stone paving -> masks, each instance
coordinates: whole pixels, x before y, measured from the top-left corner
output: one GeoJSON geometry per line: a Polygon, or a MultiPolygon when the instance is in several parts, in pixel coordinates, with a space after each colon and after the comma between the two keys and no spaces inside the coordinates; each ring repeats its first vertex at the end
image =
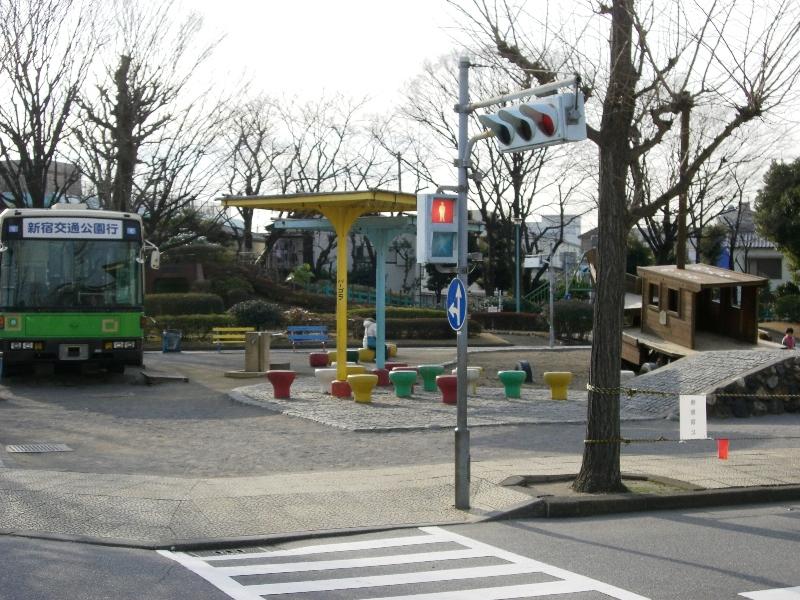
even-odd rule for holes
{"type": "Polygon", "coordinates": [[[678,414],[678,394],[708,394],[728,383],[733,378],[740,377],[793,357],[784,350],[752,350],[748,351],[716,351],[699,353],[684,358],[637,377],[621,387],[662,392],[656,395],[638,392],[630,396],[623,396],[621,403],[624,410],[629,410],[639,414],[649,414],[655,417],[670,417],[678,414]]]}
{"type": "MultiPolygon", "coordinates": [[[[376,388],[371,404],[360,404],[322,393],[310,374],[299,378],[292,384],[292,398],[287,400],[274,399],[271,386],[263,384],[238,388],[230,394],[233,400],[262,407],[285,415],[307,419],[341,429],[356,431],[385,431],[450,428],[455,427],[455,406],[443,404],[439,393],[425,392],[417,384],[413,398],[397,398],[391,388],[376,388]]],[[[623,389],[655,391],[659,393],[638,392],[621,397],[621,420],[626,421],[677,417],[680,394],[706,394],[727,383],[730,379],[790,358],[785,350],[755,350],[751,351],[723,351],[698,353],[637,377],[622,385],[623,389]]],[[[567,401],[552,401],[548,390],[523,386],[521,399],[506,399],[502,388],[480,387],[477,394],[468,396],[468,418],[470,426],[560,423],[584,423],[587,418],[587,393],[583,390],[569,390],[567,401]]],[[[422,351],[426,363],[435,359],[422,351]]]]}
{"type": "MultiPolygon", "coordinates": [[[[230,394],[233,399],[287,415],[316,421],[333,427],[354,431],[385,431],[454,428],[456,421],[456,407],[442,403],[439,392],[424,392],[418,384],[412,398],[397,398],[391,388],[375,388],[371,404],[363,404],[322,393],[315,381],[306,378],[296,380],[292,387],[292,398],[287,400],[274,399],[270,384],[262,384],[238,388],[230,394]]],[[[480,387],[476,395],[468,395],[468,419],[470,427],[517,424],[584,423],[587,417],[587,392],[570,390],[567,401],[551,401],[549,389],[523,388],[520,399],[506,399],[502,388],[480,387]]],[[[652,419],[653,415],[632,409],[622,411],[622,420],[652,419]]]]}

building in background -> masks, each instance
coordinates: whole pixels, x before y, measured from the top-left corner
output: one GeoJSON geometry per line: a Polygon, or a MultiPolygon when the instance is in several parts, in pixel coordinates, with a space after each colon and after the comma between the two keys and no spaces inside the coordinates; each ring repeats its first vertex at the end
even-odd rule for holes
{"type": "Polygon", "coordinates": [[[779,251],[773,242],[759,235],[755,228],[754,213],[749,203],[742,203],[740,207],[727,210],[720,215],[717,221],[728,229],[729,233],[719,265],[737,271],[765,277],[769,280],[771,288],[793,280],[790,260],[779,251]]]}
{"type": "MultiPolygon", "coordinates": [[[[48,170],[45,191],[48,206],[55,200],[61,202],[76,203],[82,201],[82,194],[81,173],[76,165],[66,162],[53,161],[48,170]]],[[[12,192],[4,177],[0,177],[0,197],[2,201],[3,207],[17,207],[17,203],[12,192]]],[[[5,161],[0,167],[5,171],[11,173],[18,173],[17,161],[5,161]]],[[[30,198],[24,181],[19,181],[26,197],[25,206],[31,206],[30,198]]]]}

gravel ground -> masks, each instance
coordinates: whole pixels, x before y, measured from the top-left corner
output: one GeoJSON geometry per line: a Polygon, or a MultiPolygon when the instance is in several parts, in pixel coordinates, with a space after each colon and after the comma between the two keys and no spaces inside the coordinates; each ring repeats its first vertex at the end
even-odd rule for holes
{"type": "Polygon", "coordinates": [[[515,349],[470,353],[468,357],[468,366],[479,366],[485,369],[479,384],[500,387],[497,378],[497,371],[501,370],[514,369],[518,361],[524,360],[529,362],[533,376],[533,384],[526,384],[535,387],[545,387],[542,380],[542,373],[549,371],[569,371],[573,373],[573,379],[569,389],[584,389],[588,380],[591,350],[587,349],[557,349],[551,350],[547,348],[522,350],[515,347],[515,349]]]}

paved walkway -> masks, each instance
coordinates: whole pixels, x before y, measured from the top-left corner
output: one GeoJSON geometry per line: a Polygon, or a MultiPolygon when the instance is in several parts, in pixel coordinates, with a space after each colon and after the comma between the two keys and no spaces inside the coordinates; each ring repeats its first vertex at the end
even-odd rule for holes
{"type": "MultiPolygon", "coordinates": [[[[0,469],[0,533],[94,539],[108,543],[166,547],[180,543],[304,533],[343,528],[390,527],[397,525],[469,522],[531,502],[531,495],[500,484],[510,477],[524,474],[553,475],[576,473],[581,463],[578,455],[545,456],[471,463],[470,511],[454,509],[453,463],[361,470],[295,473],[255,477],[215,478],[183,478],[0,469]]],[[[706,453],[678,457],[658,455],[622,456],[623,472],[677,479],[692,485],[713,489],[743,486],[766,486],[800,484],[800,448],[732,452],[726,462],[706,453]]]]}

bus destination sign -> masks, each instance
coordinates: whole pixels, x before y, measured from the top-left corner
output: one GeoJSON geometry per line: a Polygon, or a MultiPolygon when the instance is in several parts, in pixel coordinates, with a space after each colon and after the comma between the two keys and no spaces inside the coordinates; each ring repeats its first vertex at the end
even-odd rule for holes
{"type": "Polygon", "coordinates": [[[25,238],[37,238],[92,239],[123,239],[123,221],[110,219],[56,216],[43,218],[23,218],[21,235],[25,238]]]}

